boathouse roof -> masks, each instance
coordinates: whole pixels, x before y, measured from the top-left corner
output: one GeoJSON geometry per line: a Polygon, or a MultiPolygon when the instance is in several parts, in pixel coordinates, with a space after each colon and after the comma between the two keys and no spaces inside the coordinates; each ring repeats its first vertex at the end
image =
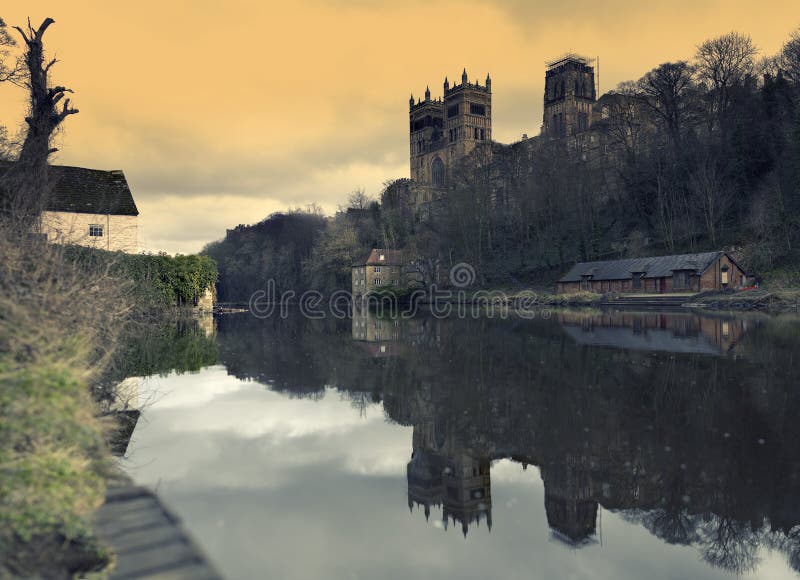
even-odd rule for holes
{"type": "Polygon", "coordinates": [[[593,280],[615,280],[630,279],[633,273],[641,273],[646,278],[658,278],[671,276],[674,271],[692,271],[701,274],[726,252],[720,251],[703,253],[637,258],[604,261],[576,263],[558,282],[579,282],[584,277],[589,277],[593,280]]]}

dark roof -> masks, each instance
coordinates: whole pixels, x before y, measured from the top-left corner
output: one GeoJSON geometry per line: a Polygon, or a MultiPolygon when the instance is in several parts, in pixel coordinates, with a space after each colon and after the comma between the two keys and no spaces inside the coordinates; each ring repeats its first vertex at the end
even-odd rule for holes
{"type": "MultiPolygon", "coordinates": [[[[53,186],[46,210],[76,213],[87,213],[137,216],[139,213],[124,174],[121,170],[113,170],[109,171],[67,166],[50,166],[48,172],[53,186]]],[[[6,175],[12,164],[6,161],[0,161],[0,176],[6,175]]]]}
{"type": "Polygon", "coordinates": [[[575,264],[558,282],[580,282],[583,276],[591,276],[591,280],[612,280],[631,279],[633,272],[644,273],[646,278],[670,277],[673,271],[680,270],[688,270],[702,273],[721,256],[726,253],[719,251],[703,253],[627,259],[597,262],[586,262],[575,264]]]}
{"type": "Polygon", "coordinates": [[[121,170],[108,171],[66,166],[51,166],[49,170],[54,184],[48,204],[48,210],[53,211],[137,216],[139,213],[124,174],[121,170]]]}
{"type": "Polygon", "coordinates": [[[400,266],[404,264],[403,253],[401,250],[378,249],[373,249],[365,259],[360,263],[355,265],[357,267],[367,265],[387,265],[400,266]],[[380,259],[381,255],[383,256],[383,260],[380,259]]]}

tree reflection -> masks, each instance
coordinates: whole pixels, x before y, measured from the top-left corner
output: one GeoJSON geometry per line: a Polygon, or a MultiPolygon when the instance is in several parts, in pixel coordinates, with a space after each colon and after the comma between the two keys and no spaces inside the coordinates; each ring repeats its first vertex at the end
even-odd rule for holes
{"type": "Polygon", "coordinates": [[[800,559],[800,514],[796,500],[800,479],[800,423],[794,419],[800,410],[800,370],[785,361],[800,360],[796,321],[687,314],[564,312],[549,320],[439,320],[423,316],[408,320],[377,317],[367,310],[348,320],[306,320],[299,316],[261,321],[248,316],[219,319],[219,360],[237,377],[256,381],[291,396],[318,397],[333,387],[360,409],[379,401],[388,420],[413,427],[411,456],[407,468],[409,507],[428,516],[439,510],[444,526],[458,525],[465,535],[472,526],[492,523],[491,462],[504,458],[539,467],[544,484],[547,522],[555,538],[577,548],[594,541],[599,507],[621,513],[667,543],[695,546],[708,563],[740,575],[756,568],[761,545],[782,551],[796,570],[800,559]]]}

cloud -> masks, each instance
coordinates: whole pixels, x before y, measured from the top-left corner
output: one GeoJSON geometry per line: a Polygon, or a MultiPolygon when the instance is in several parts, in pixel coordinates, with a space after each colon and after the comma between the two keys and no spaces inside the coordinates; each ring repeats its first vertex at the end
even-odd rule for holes
{"type": "MultiPolygon", "coordinates": [[[[569,50],[602,57],[601,90],[639,76],[662,61],[691,57],[696,44],[705,38],[734,29],[749,31],[765,53],[774,52],[798,23],[795,4],[681,0],[645,2],[576,0],[569,4],[525,0],[410,0],[402,3],[386,0],[309,0],[279,4],[234,0],[224,3],[168,3],[144,0],[133,5],[92,0],[66,9],[58,2],[42,2],[41,11],[57,19],[46,39],[48,52],[59,57],[53,80],[73,88],[80,114],[70,118],[59,141],[61,163],[125,171],[141,211],[141,233],[149,248],[192,252],[237,224],[257,221],[272,211],[315,202],[332,210],[357,186],[377,194],[383,180],[408,176],[408,94],[421,95],[427,85],[440,96],[444,77],[457,78],[464,66],[472,78],[493,74],[493,136],[504,143],[537,133],[541,125],[544,61],[569,50]]],[[[25,114],[24,92],[11,86],[0,86],[0,124],[16,128],[25,114]]],[[[22,2],[4,7],[3,17],[11,24],[24,22],[30,9],[22,2]]]]}

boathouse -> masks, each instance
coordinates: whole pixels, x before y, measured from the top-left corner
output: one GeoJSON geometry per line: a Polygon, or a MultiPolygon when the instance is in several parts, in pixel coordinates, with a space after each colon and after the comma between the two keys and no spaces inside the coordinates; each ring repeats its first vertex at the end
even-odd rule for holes
{"type": "Polygon", "coordinates": [[[746,282],[746,273],[727,252],[714,252],[579,263],[575,264],[557,283],[557,292],[562,293],[573,293],[581,291],[600,293],[672,293],[709,291],[741,288],[746,282]]]}

